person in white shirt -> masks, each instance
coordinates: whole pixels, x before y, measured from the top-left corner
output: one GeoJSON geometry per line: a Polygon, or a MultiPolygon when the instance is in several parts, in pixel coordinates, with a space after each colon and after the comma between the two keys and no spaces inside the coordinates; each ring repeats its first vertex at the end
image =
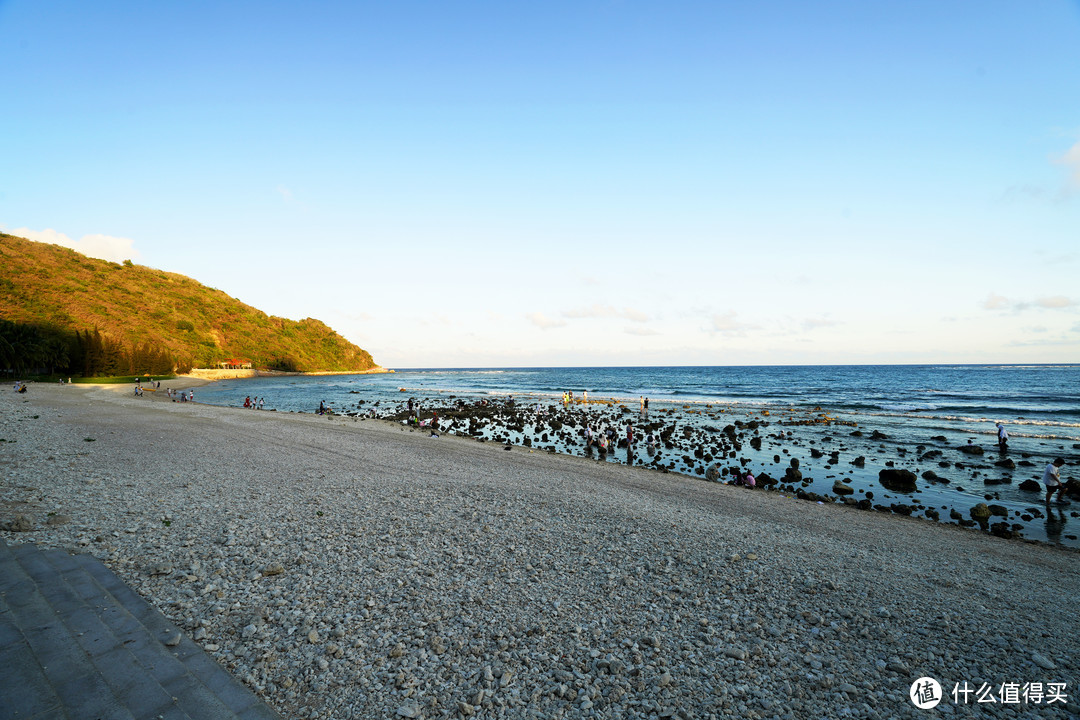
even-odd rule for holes
{"type": "Polygon", "coordinates": [[[1058,504],[1070,504],[1064,497],[1065,486],[1060,480],[1060,467],[1065,466],[1065,460],[1060,457],[1047,465],[1044,471],[1043,482],[1047,486],[1046,495],[1046,504],[1050,504],[1052,496],[1056,491],[1058,494],[1058,504]]]}

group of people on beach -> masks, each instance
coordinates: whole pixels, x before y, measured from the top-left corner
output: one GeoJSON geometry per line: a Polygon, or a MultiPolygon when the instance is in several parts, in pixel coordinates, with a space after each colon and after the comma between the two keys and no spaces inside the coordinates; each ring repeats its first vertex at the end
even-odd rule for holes
{"type": "Polygon", "coordinates": [[[253,398],[247,395],[244,402],[244,408],[249,409],[256,409],[260,410],[264,409],[264,404],[265,398],[253,398]]]}
{"type": "MultiPolygon", "coordinates": [[[[582,431],[586,441],[586,449],[596,447],[601,454],[612,452],[618,447],[617,432],[615,428],[602,423],[597,430],[593,430],[591,424],[587,424],[582,431]]],[[[635,427],[629,422],[626,427],[625,445],[628,451],[632,451],[635,440],[635,427]]],[[[645,438],[646,447],[651,451],[656,448],[658,440],[650,431],[645,438]]]]}
{"type": "Polygon", "coordinates": [[[177,391],[172,388],[167,388],[167,395],[171,398],[173,402],[185,402],[194,401],[194,388],[187,391],[177,391]]]}

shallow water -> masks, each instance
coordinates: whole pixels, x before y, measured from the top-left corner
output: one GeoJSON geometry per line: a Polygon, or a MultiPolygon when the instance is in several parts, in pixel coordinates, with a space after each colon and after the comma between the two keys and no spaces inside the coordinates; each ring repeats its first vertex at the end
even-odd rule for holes
{"type": "Polygon", "coordinates": [[[478,431],[480,436],[585,456],[585,441],[578,433],[586,423],[611,425],[625,438],[625,423],[663,422],[691,434],[679,447],[661,448],[651,454],[639,442],[631,455],[622,450],[608,454],[603,461],[651,465],[698,477],[711,464],[742,465],[756,473],[782,477],[792,458],[798,458],[804,479],[798,489],[826,495],[838,479],[855,488],[857,500],[872,492],[874,504],[904,503],[938,509],[944,522],[953,508],[967,518],[970,507],[981,501],[1009,508],[1009,522],[1022,525],[1022,536],[1079,547],[1080,514],[1070,506],[1047,513],[1042,493],[1018,490],[1020,481],[1041,478],[1044,465],[1058,455],[1069,461],[1061,476],[1065,480],[1080,463],[1080,365],[1033,366],[887,366],[656,368],[569,368],[409,370],[383,375],[264,378],[221,382],[199,389],[199,401],[242,407],[245,396],[265,397],[267,410],[313,412],[322,400],[339,413],[393,417],[403,412],[406,399],[412,397],[425,408],[451,408],[457,401],[502,403],[513,395],[521,431],[508,431],[503,423],[478,431]],[[747,430],[736,458],[694,458],[695,447],[710,447],[711,427],[718,430],[737,421],[759,421],[760,450],[751,447],[747,430]],[[910,495],[884,491],[877,474],[889,462],[920,474],[929,469],[951,481],[947,484],[918,481],[919,491],[910,495]],[[1010,434],[1008,457],[1019,465],[1012,471],[997,467],[996,422],[1004,422],[1010,434]],[[553,418],[565,423],[565,431],[542,442],[539,438],[553,418]],[[562,405],[562,391],[572,389],[577,400],[587,391],[590,404],[562,405]],[[962,454],[956,448],[971,443],[986,449],[982,457],[962,454]],[[650,417],[641,419],[639,397],[650,397],[650,417]],[[839,462],[829,466],[829,452],[839,452],[839,462]],[[863,468],[851,463],[860,455],[866,459],[863,468]],[[936,449],[942,456],[918,460],[936,449]],[[823,458],[811,457],[814,447],[824,452],[823,458]],[[543,412],[537,421],[534,408],[539,402],[543,412]],[[871,440],[874,430],[886,436],[871,440]]]}

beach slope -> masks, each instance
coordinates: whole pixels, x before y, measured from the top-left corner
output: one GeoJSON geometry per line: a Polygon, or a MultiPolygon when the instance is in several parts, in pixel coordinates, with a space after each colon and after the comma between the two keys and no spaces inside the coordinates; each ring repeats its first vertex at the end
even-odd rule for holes
{"type": "Polygon", "coordinates": [[[32,530],[4,535],[8,543],[28,541],[95,554],[267,701],[288,717],[713,717],[924,717],[908,697],[913,682],[925,675],[941,683],[945,704],[967,715],[983,709],[963,688],[989,687],[1008,716],[1072,717],[1080,666],[1074,602],[1080,587],[1080,554],[1048,546],[1007,540],[918,520],[811,503],[660,472],[410,430],[384,422],[173,403],[156,393],[137,398],[116,387],[32,385],[26,396],[4,391],[0,404],[0,522],[25,515],[32,530]],[[1064,701],[1000,703],[1003,693],[1032,682],[1061,691],[1064,701]]]}

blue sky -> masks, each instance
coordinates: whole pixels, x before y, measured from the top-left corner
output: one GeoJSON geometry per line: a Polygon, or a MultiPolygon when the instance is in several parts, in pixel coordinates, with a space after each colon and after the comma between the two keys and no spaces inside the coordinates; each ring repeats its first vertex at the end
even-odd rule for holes
{"type": "Polygon", "coordinates": [[[844,2],[304,3],[91,3],[0,0],[4,55],[0,63],[0,229],[192,276],[274,315],[320,318],[389,366],[466,366],[1080,361],[1080,2],[844,2]]]}

